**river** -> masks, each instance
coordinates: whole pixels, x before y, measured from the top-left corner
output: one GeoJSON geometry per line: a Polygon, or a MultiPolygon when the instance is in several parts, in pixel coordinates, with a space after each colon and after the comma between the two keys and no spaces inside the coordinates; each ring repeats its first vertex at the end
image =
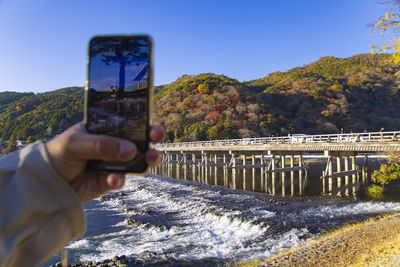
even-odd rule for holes
{"type": "MultiPolygon", "coordinates": [[[[358,222],[375,215],[400,211],[400,204],[396,201],[372,201],[353,196],[343,197],[310,193],[309,196],[274,196],[261,192],[227,188],[219,185],[209,185],[188,180],[181,180],[155,175],[128,176],[125,187],[119,191],[109,193],[102,198],[91,201],[84,206],[87,216],[87,231],[83,237],[70,243],[67,247],[69,252],[69,262],[99,261],[116,256],[126,255],[133,259],[156,265],[162,265],[168,262],[201,265],[223,266],[240,261],[244,262],[267,258],[280,252],[303,244],[323,233],[337,228],[345,224],[358,222]]],[[[48,266],[61,260],[58,254],[40,266],[48,266]]]]}

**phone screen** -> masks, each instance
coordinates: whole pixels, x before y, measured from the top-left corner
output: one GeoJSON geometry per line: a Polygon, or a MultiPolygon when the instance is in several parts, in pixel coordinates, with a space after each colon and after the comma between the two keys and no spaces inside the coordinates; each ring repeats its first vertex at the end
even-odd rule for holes
{"type": "Polygon", "coordinates": [[[135,143],[137,147],[137,155],[133,161],[122,163],[95,161],[89,162],[89,167],[97,170],[143,172],[147,168],[144,156],[148,148],[149,100],[149,91],[151,87],[151,60],[152,42],[148,36],[104,36],[102,37],[95,37],[90,41],[89,50],[88,76],[86,114],[86,126],[89,133],[110,135],[129,140],[135,143]]]}

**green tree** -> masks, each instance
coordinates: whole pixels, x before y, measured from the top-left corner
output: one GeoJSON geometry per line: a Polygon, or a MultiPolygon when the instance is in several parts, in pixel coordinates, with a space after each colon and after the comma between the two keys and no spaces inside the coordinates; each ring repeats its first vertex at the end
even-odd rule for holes
{"type": "Polygon", "coordinates": [[[7,145],[7,150],[10,152],[15,151],[17,148],[16,144],[16,140],[14,136],[12,136],[9,140],[8,147],[7,145]]]}
{"type": "Polygon", "coordinates": [[[207,131],[207,135],[208,139],[213,140],[217,139],[218,133],[218,127],[214,125],[215,126],[210,127],[207,131]]]}
{"type": "Polygon", "coordinates": [[[27,141],[28,144],[35,142],[35,140],[32,136],[28,136],[27,141]]]}
{"type": "Polygon", "coordinates": [[[372,181],[377,182],[383,185],[388,184],[390,181],[398,179],[400,176],[400,152],[390,152],[386,163],[381,164],[379,169],[374,171],[372,174],[372,181]]]}
{"type": "Polygon", "coordinates": [[[181,137],[179,132],[176,128],[174,131],[174,142],[177,142],[180,138],[181,137]]]}

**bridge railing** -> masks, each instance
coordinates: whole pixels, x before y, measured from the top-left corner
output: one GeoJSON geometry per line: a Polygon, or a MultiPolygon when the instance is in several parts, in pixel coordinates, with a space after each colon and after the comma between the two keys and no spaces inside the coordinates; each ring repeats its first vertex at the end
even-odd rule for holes
{"type": "Polygon", "coordinates": [[[332,134],[309,135],[305,134],[295,134],[286,136],[272,137],[249,138],[220,140],[198,141],[190,142],[168,143],[162,143],[154,144],[153,147],[188,147],[211,146],[245,145],[270,144],[290,144],[313,143],[328,143],[361,142],[385,142],[400,141],[400,131],[388,131],[386,132],[372,132],[354,133],[332,134]]]}

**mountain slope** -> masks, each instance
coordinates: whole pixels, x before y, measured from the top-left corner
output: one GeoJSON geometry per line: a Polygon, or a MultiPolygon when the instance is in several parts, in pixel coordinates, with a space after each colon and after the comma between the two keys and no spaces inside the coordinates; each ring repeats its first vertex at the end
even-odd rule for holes
{"type": "MultiPolygon", "coordinates": [[[[256,80],[241,82],[223,75],[209,73],[182,76],[172,83],[155,87],[153,115],[153,122],[164,126],[167,131],[167,141],[181,141],[251,137],[277,135],[286,135],[290,133],[304,133],[309,134],[345,132],[378,131],[382,128],[386,130],[400,130],[400,81],[393,75],[399,67],[388,61],[390,55],[361,54],[346,58],[324,57],[306,66],[294,68],[285,72],[275,72],[256,80]]],[[[71,87],[40,94],[5,92],[0,93],[0,135],[5,141],[12,136],[24,139],[30,136],[38,138],[55,135],[83,118],[83,87],[71,87]]]]}
{"type": "Polygon", "coordinates": [[[83,88],[79,87],[70,87],[40,94],[26,93],[18,93],[4,92],[0,93],[0,135],[3,140],[7,140],[12,136],[18,139],[25,139],[31,136],[35,138],[39,138],[49,136],[54,136],[55,133],[65,129],[83,119],[83,88]]]}

